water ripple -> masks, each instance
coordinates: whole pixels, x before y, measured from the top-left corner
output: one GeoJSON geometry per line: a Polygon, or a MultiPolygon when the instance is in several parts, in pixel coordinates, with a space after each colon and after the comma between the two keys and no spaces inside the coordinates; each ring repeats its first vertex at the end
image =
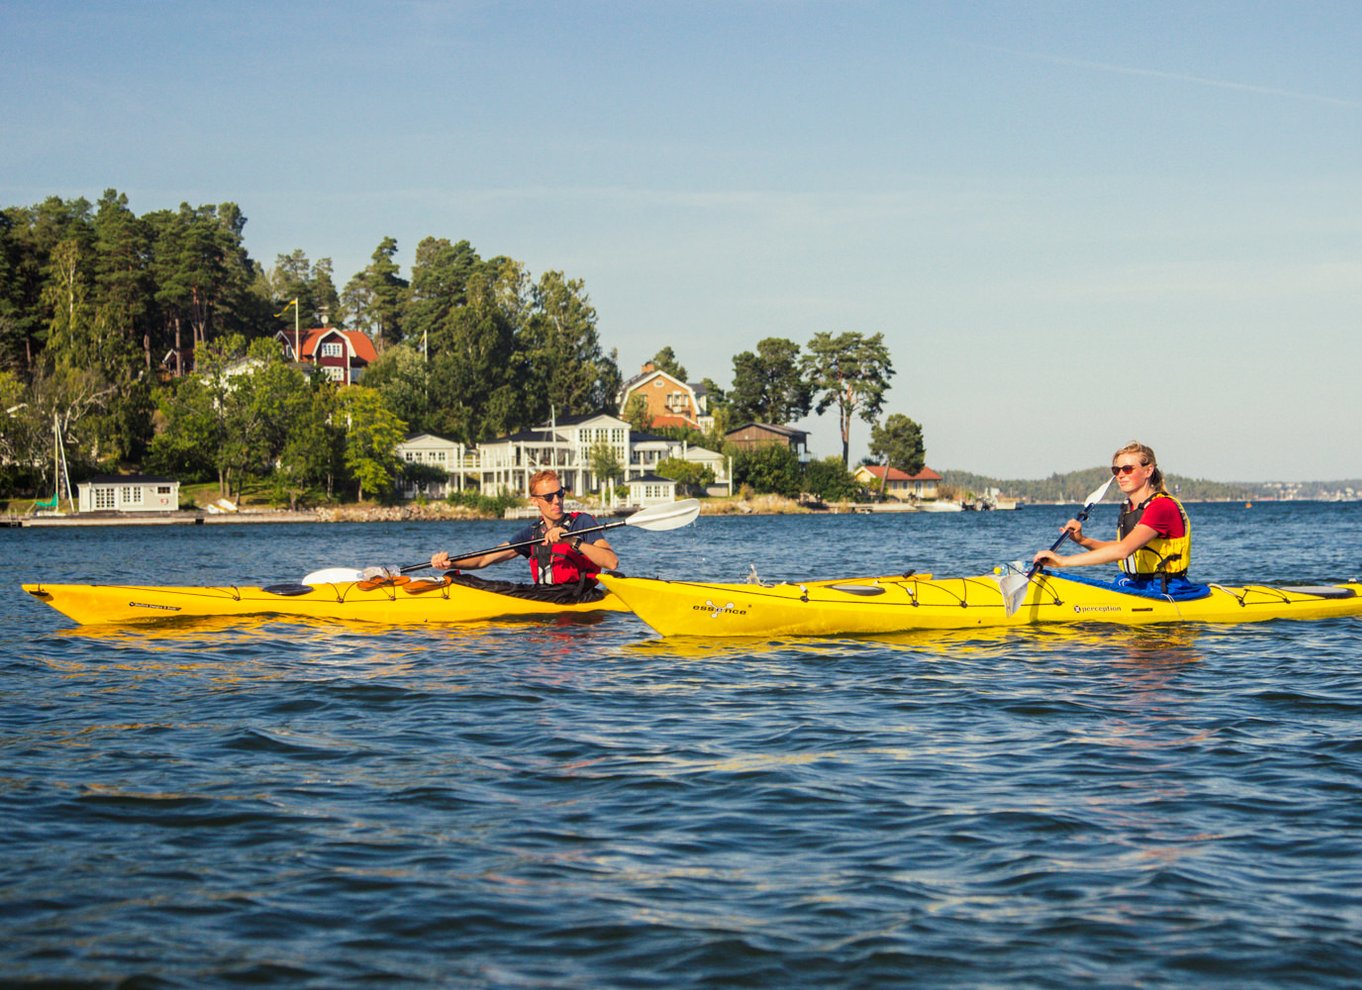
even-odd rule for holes
{"type": "MultiPolygon", "coordinates": [[[[1,968],[6,985],[69,987],[337,986],[576,987],[1115,987],[1352,988],[1362,967],[1362,869],[1354,837],[1362,831],[1361,624],[1354,620],[1218,628],[1034,630],[716,643],[659,640],[627,615],[598,623],[393,629],[266,619],[190,621],[116,630],[72,630],[39,604],[17,596],[0,604],[9,640],[0,658],[0,821],[8,853],[0,863],[1,968]]],[[[750,562],[774,577],[790,564],[777,550],[807,541],[807,565],[834,574],[845,565],[826,548],[877,544],[941,571],[981,569],[1036,541],[1034,512],[970,519],[710,520],[674,541],[621,538],[623,552],[664,574],[703,565],[740,580],[750,562]]],[[[1266,507],[1243,558],[1224,549],[1246,523],[1228,507],[1200,507],[1197,526],[1209,565],[1249,579],[1291,533],[1330,531],[1341,560],[1362,548],[1355,507],[1266,507]]],[[[285,527],[256,535],[240,529],[213,550],[295,578],[311,559],[351,559],[352,549],[331,528],[285,527]]],[[[118,553],[117,534],[81,534],[63,565],[66,534],[42,534],[53,581],[92,557],[118,553]]],[[[363,555],[397,560],[434,541],[420,526],[364,527],[363,555]]],[[[139,557],[169,575],[185,557],[187,533],[139,536],[139,557]]],[[[449,527],[447,538],[501,539],[501,529],[449,527]]],[[[1281,562],[1279,580],[1308,583],[1322,578],[1281,562]]]]}

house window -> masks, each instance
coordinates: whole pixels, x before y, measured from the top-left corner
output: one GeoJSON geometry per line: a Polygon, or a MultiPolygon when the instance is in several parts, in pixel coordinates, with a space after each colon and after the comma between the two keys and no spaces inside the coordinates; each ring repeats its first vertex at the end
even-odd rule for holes
{"type": "Polygon", "coordinates": [[[342,346],[339,342],[326,342],[321,345],[321,357],[341,357],[343,353],[342,346]]]}
{"type": "Polygon", "coordinates": [[[141,505],[143,502],[143,488],[136,486],[125,486],[120,489],[120,502],[124,505],[141,505]]]}
{"type": "Polygon", "coordinates": [[[94,492],[94,502],[96,510],[103,509],[113,509],[115,505],[115,490],[111,488],[96,488],[94,492]]]}
{"type": "Polygon", "coordinates": [[[339,382],[343,382],[344,378],[344,368],[335,366],[326,366],[321,369],[326,377],[333,381],[339,382]]]}
{"type": "Polygon", "coordinates": [[[170,486],[157,486],[157,495],[167,495],[171,494],[170,486]]]}

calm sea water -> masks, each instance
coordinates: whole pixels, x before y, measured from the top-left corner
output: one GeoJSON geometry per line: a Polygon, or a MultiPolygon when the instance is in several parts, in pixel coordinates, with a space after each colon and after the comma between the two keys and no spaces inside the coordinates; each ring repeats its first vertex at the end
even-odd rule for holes
{"type": "MultiPolygon", "coordinates": [[[[593,623],[390,628],[258,620],[83,631],[20,591],[19,580],[250,584],[294,580],[319,565],[411,564],[440,547],[469,551],[501,540],[515,524],[511,523],[170,527],[0,531],[9,589],[0,598],[0,985],[56,987],[475,987],[502,988],[877,987],[1356,987],[1362,979],[1362,622],[1354,620],[1199,628],[1054,630],[710,644],[661,640],[628,615],[593,623]]],[[[1067,511],[1033,507],[1017,513],[708,519],[678,533],[612,532],[627,573],[742,580],[753,566],[765,579],[893,572],[976,573],[1050,543],[1067,511]]],[[[1192,506],[1199,579],[1313,582],[1362,577],[1362,504],[1192,506]]]]}

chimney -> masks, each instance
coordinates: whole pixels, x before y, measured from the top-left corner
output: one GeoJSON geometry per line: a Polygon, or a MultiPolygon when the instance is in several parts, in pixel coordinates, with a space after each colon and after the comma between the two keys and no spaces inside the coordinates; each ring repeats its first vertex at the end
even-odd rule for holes
{"type": "Polygon", "coordinates": [[[645,374],[653,372],[656,368],[655,364],[651,361],[646,361],[642,366],[641,373],[645,374]]]}

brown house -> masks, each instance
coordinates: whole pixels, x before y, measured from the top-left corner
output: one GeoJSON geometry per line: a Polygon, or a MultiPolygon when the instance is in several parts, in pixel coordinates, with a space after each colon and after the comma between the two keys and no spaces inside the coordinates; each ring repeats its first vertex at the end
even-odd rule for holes
{"type": "Polygon", "coordinates": [[[787,446],[798,454],[801,460],[806,460],[808,456],[807,442],[808,432],[788,426],[751,422],[726,432],[725,441],[743,449],[752,449],[772,445],[782,445],[787,446]]]}
{"type": "Polygon", "coordinates": [[[318,366],[326,376],[337,383],[347,385],[357,383],[366,367],[378,357],[372,341],[363,331],[340,329],[328,326],[305,330],[295,339],[295,332],[282,330],[274,336],[283,344],[286,359],[318,366]]]}

